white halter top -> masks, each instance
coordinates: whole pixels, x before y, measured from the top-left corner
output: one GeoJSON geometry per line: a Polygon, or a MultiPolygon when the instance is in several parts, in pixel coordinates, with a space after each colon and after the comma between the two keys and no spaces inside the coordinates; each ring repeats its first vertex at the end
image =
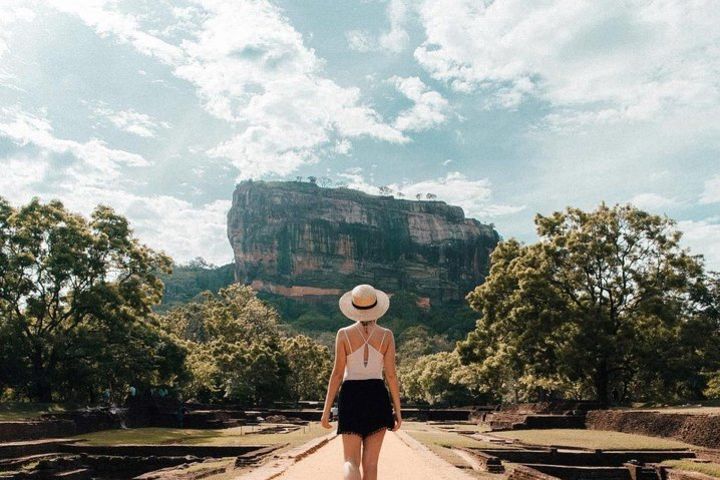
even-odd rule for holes
{"type": "MultiPolygon", "coordinates": [[[[366,339],[359,329],[358,331],[364,340],[363,345],[346,356],[346,365],[343,380],[354,380],[383,379],[384,355],[381,353],[387,329],[383,334],[379,350],[368,343],[370,339],[375,332],[374,330],[366,339]],[[367,344],[368,350],[368,357],[366,364],[364,360],[364,349],[367,344]]],[[[343,330],[350,350],[352,347],[346,330],[343,330]]]]}

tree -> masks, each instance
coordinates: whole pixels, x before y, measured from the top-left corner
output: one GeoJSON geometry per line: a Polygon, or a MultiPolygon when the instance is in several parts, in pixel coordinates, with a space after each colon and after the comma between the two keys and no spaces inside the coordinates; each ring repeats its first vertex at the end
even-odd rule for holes
{"type": "Polygon", "coordinates": [[[454,352],[440,352],[433,354],[422,356],[411,363],[401,365],[399,371],[400,381],[403,391],[403,396],[409,400],[431,404],[452,405],[460,405],[464,403],[472,402],[472,396],[470,390],[456,379],[454,374],[461,366],[459,356],[454,352]]]}
{"type": "Polygon", "coordinates": [[[437,198],[437,195],[432,193],[427,193],[426,195],[426,199],[431,200],[433,200],[437,198]]]}
{"type": "Polygon", "coordinates": [[[417,193],[415,196],[415,197],[417,200],[421,200],[423,198],[423,194],[421,193],[417,193]]]}
{"type": "Polygon", "coordinates": [[[571,396],[591,395],[605,403],[609,403],[611,390],[624,397],[652,394],[651,384],[658,383],[664,391],[678,391],[687,371],[700,369],[698,352],[708,352],[719,338],[717,324],[698,337],[698,325],[709,326],[703,318],[707,296],[702,261],[679,246],[681,234],[670,219],[649,214],[629,206],[602,206],[590,213],[574,208],[547,216],[537,215],[535,221],[540,240],[537,244],[526,246],[512,240],[501,243],[492,254],[490,275],[486,281],[467,296],[471,306],[482,314],[476,328],[457,348],[464,365],[474,365],[475,373],[493,387],[531,397],[555,392],[571,396]]]}
{"type": "Polygon", "coordinates": [[[283,350],[276,311],[257,298],[254,291],[248,286],[234,284],[220,290],[217,294],[205,293],[202,301],[176,308],[161,317],[160,322],[185,341],[189,351],[187,366],[192,376],[185,393],[205,400],[219,400],[239,402],[250,405],[264,404],[287,397],[288,360],[283,350]]]}
{"type": "Polygon", "coordinates": [[[326,188],[332,185],[332,181],[329,177],[323,176],[318,180],[318,184],[323,188],[326,188]]]}
{"type": "Polygon", "coordinates": [[[327,347],[319,344],[305,334],[283,339],[282,346],[284,353],[287,358],[290,373],[288,379],[291,396],[295,400],[319,400],[323,399],[332,367],[330,351],[327,347]]]}
{"type": "MultiPolygon", "coordinates": [[[[17,210],[0,197],[0,330],[14,333],[18,356],[13,360],[19,369],[27,369],[29,378],[27,389],[34,400],[50,402],[59,382],[58,373],[64,370],[70,375],[79,362],[90,362],[90,357],[104,354],[96,349],[76,351],[82,332],[95,335],[103,331],[114,331],[121,344],[112,347],[122,349],[125,334],[136,328],[146,328],[142,324],[149,315],[151,307],[160,301],[163,287],[157,273],[169,270],[171,262],[168,257],[143,245],[134,237],[126,219],[118,215],[110,207],[98,206],[89,219],[67,211],[59,200],[43,204],[37,198],[17,210]]],[[[83,382],[82,377],[72,376],[74,382],[83,382]]]]}
{"type": "Polygon", "coordinates": [[[317,184],[317,180],[318,180],[316,176],[308,176],[307,178],[309,182],[313,184],[317,184]]]}
{"type": "Polygon", "coordinates": [[[389,186],[380,186],[379,189],[379,193],[382,195],[391,195],[393,191],[389,186]]]}

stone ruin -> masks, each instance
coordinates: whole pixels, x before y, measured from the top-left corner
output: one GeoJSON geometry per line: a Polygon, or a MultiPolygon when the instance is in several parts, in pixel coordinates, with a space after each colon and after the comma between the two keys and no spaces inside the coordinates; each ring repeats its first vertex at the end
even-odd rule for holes
{"type": "Polygon", "coordinates": [[[504,475],[509,480],[715,480],[706,475],[667,467],[661,463],[668,460],[687,460],[706,463],[719,460],[720,451],[701,448],[696,450],[686,449],[646,450],[615,450],[587,449],[563,446],[543,446],[527,444],[516,440],[510,440],[496,436],[491,433],[476,433],[471,430],[463,431],[461,427],[454,426],[445,429],[492,445],[487,447],[459,447],[454,449],[456,454],[467,461],[475,470],[491,474],[504,475]]]}
{"type": "MultiPolygon", "coordinates": [[[[46,414],[36,419],[0,422],[0,478],[51,480],[55,479],[86,480],[94,479],[103,480],[136,478],[146,480],[178,477],[173,475],[187,467],[204,463],[213,464],[207,469],[190,469],[203,476],[221,469],[253,466],[284,444],[266,445],[215,446],[201,445],[88,445],[67,437],[98,431],[126,428],[159,427],[206,429],[221,429],[242,426],[252,427],[254,434],[290,433],[308,423],[303,414],[291,416],[289,410],[282,413],[271,410],[250,411],[229,407],[219,409],[203,405],[195,405],[180,412],[178,405],[153,405],[148,408],[139,404],[123,408],[95,408],[57,414],[46,414]],[[218,463],[218,459],[228,459],[223,463],[218,463]]],[[[181,477],[188,480],[195,477],[189,473],[181,477]]]]}
{"type": "Polygon", "coordinates": [[[589,411],[601,408],[597,402],[579,401],[555,401],[553,402],[529,403],[500,406],[491,411],[483,411],[474,417],[478,422],[486,424],[493,431],[528,429],[577,428],[585,428],[586,417],[589,411]]]}

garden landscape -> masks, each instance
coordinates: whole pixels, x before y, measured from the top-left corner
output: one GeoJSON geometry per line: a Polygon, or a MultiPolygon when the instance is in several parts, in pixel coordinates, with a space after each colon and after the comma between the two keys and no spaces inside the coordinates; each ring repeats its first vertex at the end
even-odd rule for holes
{"type": "Polygon", "coordinates": [[[720,7],[711,0],[40,0],[0,0],[0,480],[720,480],[720,28],[720,7]]]}
{"type": "Polygon", "coordinates": [[[590,212],[572,208],[535,219],[540,240],[532,245],[504,239],[490,227],[465,219],[462,210],[437,200],[372,196],[340,187],[321,187],[309,180],[280,183],[239,183],[228,219],[228,236],[237,254],[233,274],[200,260],[181,266],[137,240],[128,221],[108,207],[98,207],[89,220],[66,209],[61,203],[36,201],[17,207],[3,202],[3,408],[0,428],[3,475],[13,478],[164,478],[234,478],[303,465],[338,443],[317,424],[332,360],[333,332],[344,321],[334,310],[338,293],[364,280],[391,286],[393,306],[383,319],[397,333],[400,380],[406,423],[397,449],[436,456],[468,476],[583,478],[588,468],[599,478],[712,475],[717,470],[720,412],[712,403],[720,398],[720,282],[699,257],[680,247],[674,221],[627,206],[601,206],[590,212]],[[464,296],[457,294],[466,278],[478,284],[464,296]],[[351,198],[350,212],[364,212],[353,218],[340,209],[351,198]],[[301,461],[303,449],[319,451],[301,461]]]}

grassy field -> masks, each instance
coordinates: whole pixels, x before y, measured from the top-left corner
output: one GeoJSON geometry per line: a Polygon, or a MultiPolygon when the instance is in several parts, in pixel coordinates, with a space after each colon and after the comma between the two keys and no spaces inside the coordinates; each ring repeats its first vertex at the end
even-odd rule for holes
{"type": "Polygon", "coordinates": [[[494,436],[510,439],[516,439],[524,443],[542,445],[553,445],[582,448],[597,449],[636,450],[690,448],[690,445],[678,441],[653,437],[610,431],[572,429],[543,429],[541,430],[525,430],[498,432],[493,432],[494,436]]]}
{"type": "Polygon", "coordinates": [[[701,473],[715,477],[720,479],[720,464],[714,463],[708,463],[694,462],[690,460],[669,460],[662,462],[662,465],[666,465],[673,468],[692,471],[701,473]]]}
{"type": "Polygon", "coordinates": [[[58,413],[67,410],[64,406],[57,404],[20,403],[2,403],[0,406],[0,421],[12,421],[36,418],[45,413],[58,413]]]}
{"type": "MultiPolygon", "coordinates": [[[[269,445],[281,443],[289,443],[293,446],[301,444],[313,438],[324,435],[331,431],[322,428],[318,422],[312,422],[296,431],[286,434],[278,433],[265,434],[257,433],[258,426],[246,426],[227,429],[215,430],[160,428],[143,428],[119,430],[107,430],[78,436],[77,438],[91,445],[151,444],[221,445],[243,445],[247,444],[260,445],[269,445]]],[[[273,424],[262,424],[267,427],[273,424]]]]}
{"type": "Polygon", "coordinates": [[[487,448],[502,448],[501,446],[473,439],[467,436],[445,431],[419,422],[404,422],[402,427],[404,431],[420,442],[428,446],[435,445],[447,448],[468,447],[487,448]]]}

